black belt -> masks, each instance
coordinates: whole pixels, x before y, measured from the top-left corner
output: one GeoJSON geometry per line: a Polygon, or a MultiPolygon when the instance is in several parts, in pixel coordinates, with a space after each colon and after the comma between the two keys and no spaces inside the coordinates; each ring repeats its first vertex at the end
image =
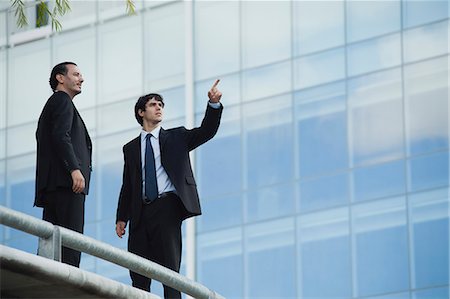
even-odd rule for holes
{"type": "Polygon", "coordinates": [[[146,204],[150,204],[157,200],[162,199],[167,197],[176,195],[177,194],[173,191],[168,191],[170,192],[164,192],[160,194],[159,194],[157,198],[153,200],[149,200],[146,198],[143,199],[143,203],[146,204]]]}

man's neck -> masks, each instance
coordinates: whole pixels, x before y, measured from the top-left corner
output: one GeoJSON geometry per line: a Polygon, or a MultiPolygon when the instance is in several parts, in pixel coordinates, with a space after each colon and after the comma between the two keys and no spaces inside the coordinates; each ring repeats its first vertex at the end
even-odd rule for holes
{"type": "Polygon", "coordinates": [[[150,132],[157,128],[160,124],[159,122],[157,123],[150,123],[144,122],[143,125],[143,130],[147,132],[150,132]]]}
{"type": "Polygon", "coordinates": [[[59,86],[56,88],[56,91],[61,91],[67,93],[72,100],[73,100],[74,97],[75,96],[64,88],[59,86]]]}

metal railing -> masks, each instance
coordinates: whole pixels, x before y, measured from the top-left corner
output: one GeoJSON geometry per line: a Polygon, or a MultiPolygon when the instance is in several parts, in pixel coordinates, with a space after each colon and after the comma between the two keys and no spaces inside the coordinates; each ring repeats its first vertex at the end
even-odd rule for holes
{"type": "Polygon", "coordinates": [[[53,259],[60,260],[62,245],[95,256],[126,268],[132,271],[160,282],[195,298],[204,299],[224,299],[224,297],[200,284],[156,263],[124,250],[112,246],[108,244],[65,228],[57,226],[29,215],[0,206],[0,224],[14,228],[39,237],[39,255],[53,259]]]}

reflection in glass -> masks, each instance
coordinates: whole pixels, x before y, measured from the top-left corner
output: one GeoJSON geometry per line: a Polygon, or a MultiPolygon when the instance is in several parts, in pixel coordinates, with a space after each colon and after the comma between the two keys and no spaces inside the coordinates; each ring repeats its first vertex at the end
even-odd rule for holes
{"type": "Polygon", "coordinates": [[[345,86],[343,82],[336,83],[295,93],[295,112],[297,121],[298,133],[299,172],[301,178],[312,176],[347,168],[348,164],[347,119],[346,105],[345,86]]]}
{"type": "Polygon", "coordinates": [[[450,294],[449,289],[449,287],[439,287],[441,288],[436,288],[421,290],[411,293],[413,294],[412,299],[440,299],[449,298],[450,294]]]}
{"type": "Polygon", "coordinates": [[[323,52],[309,56],[299,58],[294,61],[294,72],[295,88],[300,89],[316,85],[339,80],[345,77],[345,55],[344,48],[339,48],[324,52],[323,52]]]}
{"type": "Polygon", "coordinates": [[[351,252],[349,238],[349,221],[347,208],[343,208],[329,211],[305,215],[298,218],[298,238],[301,243],[300,252],[301,256],[300,261],[300,282],[302,298],[350,298],[352,293],[351,256],[351,252]]]}
{"type": "Polygon", "coordinates": [[[409,286],[408,247],[405,204],[405,198],[399,197],[355,206],[352,208],[355,258],[355,276],[357,279],[357,296],[366,296],[389,292],[395,292],[407,290],[409,286]]]}
{"type": "Polygon", "coordinates": [[[129,99],[122,101],[101,106],[96,108],[101,110],[97,117],[99,125],[98,126],[98,132],[99,136],[102,136],[114,133],[121,132],[131,129],[135,130],[137,136],[141,128],[136,119],[134,111],[134,106],[138,98],[129,99]]]}
{"type": "Polygon", "coordinates": [[[449,186],[449,152],[442,152],[434,154],[416,157],[409,160],[409,184],[408,189],[412,192],[445,186],[449,186]]]}
{"type": "Polygon", "coordinates": [[[390,1],[346,1],[347,15],[347,38],[349,42],[353,42],[359,40],[368,38],[400,30],[400,0],[394,0],[390,1]]]}
{"type": "Polygon", "coordinates": [[[449,142],[449,123],[448,119],[449,115],[449,74],[448,57],[441,58],[415,64],[406,66],[404,69],[405,110],[407,119],[408,155],[415,155],[448,148],[449,142]]]}
{"type": "Polygon", "coordinates": [[[350,119],[352,139],[353,162],[355,166],[372,162],[379,162],[403,157],[404,153],[403,136],[404,136],[401,73],[399,68],[391,71],[382,72],[354,79],[348,81],[348,94],[350,114],[350,119]]]}
{"type": "Polygon", "coordinates": [[[281,220],[266,222],[245,227],[245,240],[248,282],[248,293],[246,297],[251,298],[271,297],[274,298],[292,298],[296,297],[296,264],[294,219],[290,218],[286,218],[281,220]]]}
{"type": "Polygon", "coordinates": [[[391,162],[385,163],[372,166],[354,169],[353,174],[354,198],[355,201],[359,201],[385,197],[399,195],[404,193],[406,188],[405,162],[403,159],[391,162]]]}
{"type": "Polygon", "coordinates": [[[449,194],[449,189],[445,188],[428,192],[415,194],[409,196],[411,213],[412,239],[414,267],[414,275],[415,288],[425,288],[435,286],[444,285],[448,283],[449,279],[449,212],[450,205],[449,194]]]}
{"type": "Polygon", "coordinates": [[[206,234],[201,234],[197,236],[197,267],[198,281],[227,298],[243,298],[244,282],[244,267],[242,263],[242,231],[240,227],[234,229],[224,230],[206,234]]]}
{"type": "Polygon", "coordinates": [[[243,216],[242,207],[243,206],[242,201],[241,194],[236,194],[210,198],[204,198],[200,193],[202,208],[202,216],[196,218],[197,222],[197,232],[207,232],[213,230],[221,229],[234,226],[241,225],[243,216]]]}
{"type": "MultiPolygon", "coordinates": [[[[0,130],[6,127],[7,117],[6,104],[7,94],[7,72],[6,74],[7,68],[6,51],[2,50],[0,50],[0,130]]],[[[2,157],[1,154],[0,157],[2,157]]]]}
{"type": "Polygon", "coordinates": [[[397,66],[401,64],[401,56],[400,33],[355,44],[349,45],[347,49],[348,57],[348,75],[351,76],[358,75],[364,73],[387,68],[397,66]]]}
{"type": "Polygon", "coordinates": [[[403,27],[411,27],[439,20],[445,19],[449,17],[448,12],[448,1],[444,0],[419,1],[415,0],[403,0],[403,27]]]}
{"type": "Polygon", "coordinates": [[[294,40],[295,56],[338,46],[344,44],[344,1],[340,0],[338,1],[294,1],[294,40]]]}

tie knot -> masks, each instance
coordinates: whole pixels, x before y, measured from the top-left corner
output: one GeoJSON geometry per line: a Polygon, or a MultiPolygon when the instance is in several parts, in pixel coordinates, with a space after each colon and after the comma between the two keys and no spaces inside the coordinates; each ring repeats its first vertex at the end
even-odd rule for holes
{"type": "Polygon", "coordinates": [[[146,139],[149,140],[151,139],[152,135],[153,134],[149,133],[146,135],[146,139]]]}

